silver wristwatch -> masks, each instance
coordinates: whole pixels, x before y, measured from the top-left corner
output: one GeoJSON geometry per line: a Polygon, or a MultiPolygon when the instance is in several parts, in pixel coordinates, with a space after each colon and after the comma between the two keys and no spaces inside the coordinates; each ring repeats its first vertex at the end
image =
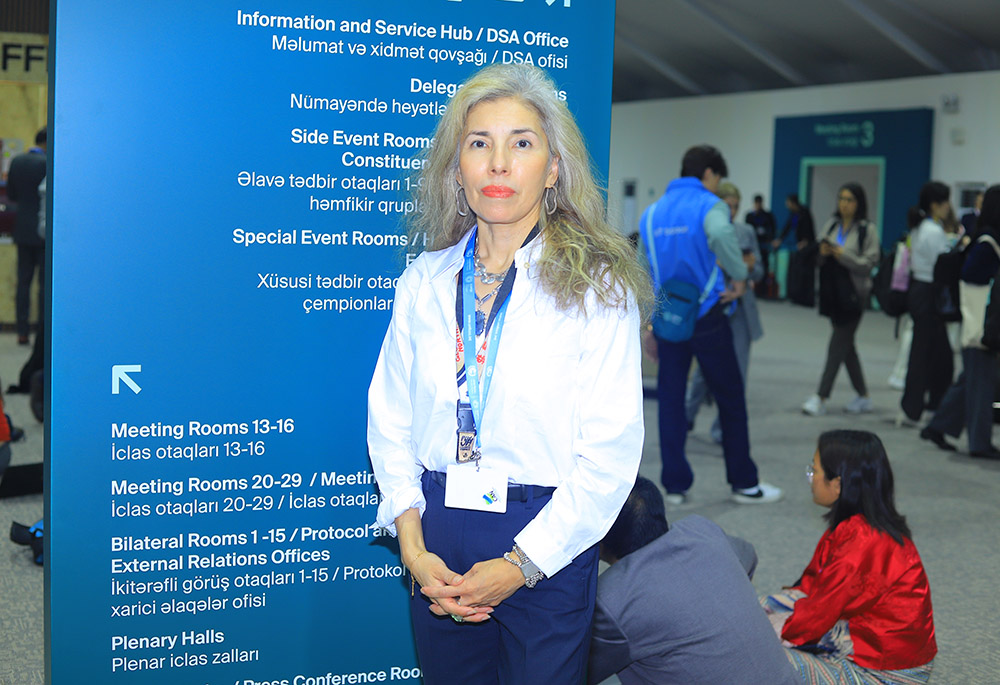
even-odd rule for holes
{"type": "Polygon", "coordinates": [[[511,552],[504,553],[503,558],[507,561],[520,569],[525,579],[525,586],[530,589],[535,587],[539,581],[546,578],[545,574],[532,562],[518,545],[515,543],[511,552]]]}

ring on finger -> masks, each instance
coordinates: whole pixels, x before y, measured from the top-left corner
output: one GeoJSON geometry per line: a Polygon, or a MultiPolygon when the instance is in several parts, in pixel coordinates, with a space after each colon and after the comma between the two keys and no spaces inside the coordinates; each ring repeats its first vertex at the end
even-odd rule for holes
{"type": "Polygon", "coordinates": [[[451,618],[457,623],[461,623],[465,622],[465,618],[459,615],[453,614],[451,614],[451,618]]]}

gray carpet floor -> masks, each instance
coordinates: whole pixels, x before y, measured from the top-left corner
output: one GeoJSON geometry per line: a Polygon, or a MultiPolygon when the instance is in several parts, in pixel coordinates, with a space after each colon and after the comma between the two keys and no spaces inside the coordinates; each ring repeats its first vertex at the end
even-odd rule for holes
{"type": "MultiPolygon", "coordinates": [[[[786,490],[784,500],[772,505],[742,506],[729,502],[720,450],[707,435],[715,408],[704,408],[687,442],[689,457],[696,475],[690,505],[667,513],[673,519],[692,513],[704,515],[755,544],[760,561],[754,583],[759,593],[767,594],[797,579],[824,528],[821,509],[813,504],[805,476],[820,431],[848,426],[878,432],[886,446],[896,475],[897,505],[908,520],[929,576],[933,595],[939,652],[932,683],[960,685],[1000,685],[1000,603],[994,583],[1000,576],[1000,463],[985,463],[958,453],[945,453],[919,438],[917,428],[896,428],[899,393],[885,384],[898,352],[890,318],[874,311],[866,315],[859,333],[859,350],[876,411],[862,416],[846,415],[839,410],[854,394],[843,370],[837,380],[826,417],[813,418],[800,414],[801,403],[817,389],[830,326],[812,311],[782,303],[761,303],[766,336],[752,347],[748,393],[752,453],[763,479],[786,490]]],[[[0,636],[4,637],[0,660],[0,685],[29,685],[43,682],[43,570],[32,563],[28,550],[10,543],[5,534],[11,520],[32,523],[43,515],[41,496],[0,500],[0,636]]],[[[24,394],[4,398],[16,424],[27,429],[26,441],[13,445],[14,463],[36,462],[42,458],[43,428],[31,415],[24,394]]],[[[0,333],[0,375],[4,388],[15,379],[30,349],[17,346],[13,334],[0,333]]],[[[655,402],[646,401],[647,433],[641,473],[658,483],[659,461],[655,402]]],[[[966,448],[964,437],[957,442],[961,451],[966,448]]]]}
{"type": "MultiPolygon", "coordinates": [[[[43,683],[43,627],[44,621],[43,598],[43,568],[34,564],[29,548],[14,544],[9,538],[10,523],[15,521],[28,525],[33,524],[43,516],[43,500],[41,495],[0,499],[0,636],[3,645],[0,649],[0,685],[32,685],[43,683]]],[[[15,425],[25,430],[25,440],[11,445],[12,456],[11,465],[42,462],[44,440],[43,427],[34,417],[29,408],[27,395],[4,395],[4,404],[15,425]]],[[[20,370],[31,353],[31,347],[18,346],[13,332],[0,333],[0,382],[4,391],[11,384],[17,383],[20,370]]]]}

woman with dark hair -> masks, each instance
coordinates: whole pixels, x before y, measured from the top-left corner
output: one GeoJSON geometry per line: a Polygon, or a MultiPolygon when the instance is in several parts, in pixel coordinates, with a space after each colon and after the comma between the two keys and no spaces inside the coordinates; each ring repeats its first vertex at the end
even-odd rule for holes
{"type": "Polygon", "coordinates": [[[614,521],[634,482],[642,450],[643,422],[639,328],[653,298],[650,281],[626,238],[607,223],[605,201],[594,179],[584,139],[551,78],[532,65],[495,65],[475,73],[452,97],[424,160],[412,233],[429,246],[400,276],[390,321],[368,394],[368,448],[381,495],[376,522],[398,538],[401,559],[412,576],[410,610],[424,683],[485,682],[583,682],[596,587],[599,541],[614,521]]]}
{"type": "Polygon", "coordinates": [[[802,410],[806,415],[818,416],[826,413],[825,402],[830,396],[835,379],[842,364],[846,366],[850,380],[857,394],[845,407],[845,411],[856,414],[871,411],[872,407],[856,347],[855,336],[872,288],[871,272],[880,259],[879,237],[876,226],[867,220],[867,204],[865,192],[859,184],[851,182],[843,185],[838,192],[838,209],[822,230],[819,251],[820,281],[820,313],[830,318],[833,329],[828,348],[827,357],[817,393],[803,403],[802,410]]]}
{"type": "Polygon", "coordinates": [[[943,450],[952,451],[956,448],[945,439],[946,434],[958,438],[964,426],[967,430],[969,452],[972,457],[1000,460],[1000,451],[991,442],[993,419],[992,409],[998,369],[997,351],[988,349],[983,345],[984,319],[992,283],[1000,269],[1000,184],[987,189],[983,200],[974,235],[964,262],[959,283],[959,293],[962,317],[962,350],[963,370],[958,379],[947,391],[932,419],[920,434],[921,438],[932,441],[943,450]]]}
{"type": "Polygon", "coordinates": [[[800,580],[790,589],[761,601],[788,650],[787,655],[806,683],[855,683],[861,685],[887,685],[925,683],[929,679],[937,650],[929,583],[904,517],[895,509],[893,473],[879,437],[867,431],[837,430],[823,433],[807,473],[815,504],[829,508],[825,518],[829,524],[800,580]]]}
{"type": "Polygon", "coordinates": [[[904,392],[901,401],[901,415],[896,422],[902,424],[904,418],[917,423],[925,409],[936,410],[944,394],[953,381],[953,354],[948,338],[946,324],[937,311],[937,289],[934,283],[934,267],[938,257],[952,247],[943,224],[951,211],[949,187],[940,182],[930,181],[921,188],[919,196],[919,207],[925,218],[911,236],[911,279],[908,294],[908,306],[914,327],[904,392]]]}

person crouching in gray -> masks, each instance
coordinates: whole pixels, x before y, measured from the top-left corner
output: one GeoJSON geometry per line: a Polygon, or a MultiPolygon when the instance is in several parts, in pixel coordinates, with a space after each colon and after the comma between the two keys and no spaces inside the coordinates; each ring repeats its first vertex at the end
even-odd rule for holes
{"type": "Polygon", "coordinates": [[[761,685],[788,685],[799,682],[759,603],[750,579],[758,561],[752,544],[726,534],[717,524],[693,514],[669,526],[662,495],[653,481],[639,477],[614,525],[600,544],[600,556],[612,566],[599,577],[587,683],[597,685],[616,672],[623,685],[681,683],[688,685],[761,685]]]}

